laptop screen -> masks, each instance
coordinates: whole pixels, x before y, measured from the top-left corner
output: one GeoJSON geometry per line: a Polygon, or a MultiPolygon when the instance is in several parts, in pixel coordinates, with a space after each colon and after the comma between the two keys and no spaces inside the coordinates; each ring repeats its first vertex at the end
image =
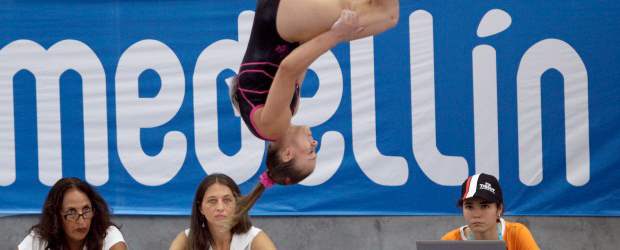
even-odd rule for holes
{"type": "Polygon", "coordinates": [[[461,241],[452,241],[431,240],[421,241],[416,241],[417,250],[506,250],[506,247],[504,241],[496,240],[483,240],[461,241]]]}

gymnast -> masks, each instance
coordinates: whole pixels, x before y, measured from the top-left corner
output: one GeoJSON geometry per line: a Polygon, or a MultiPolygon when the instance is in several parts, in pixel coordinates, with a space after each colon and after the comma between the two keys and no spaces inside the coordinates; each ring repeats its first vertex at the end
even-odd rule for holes
{"type": "MultiPolygon", "coordinates": [[[[316,151],[317,141],[313,139],[309,126],[292,125],[291,120],[297,109],[299,101],[299,91],[307,69],[313,61],[339,43],[378,34],[396,25],[399,15],[399,0],[258,0],[249,42],[244,58],[230,89],[231,101],[250,131],[256,136],[268,142],[266,162],[267,170],[261,177],[269,182],[283,185],[296,184],[312,173],[316,164],[316,151]]],[[[258,188],[265,187],[259,184],[258,188]]]]}

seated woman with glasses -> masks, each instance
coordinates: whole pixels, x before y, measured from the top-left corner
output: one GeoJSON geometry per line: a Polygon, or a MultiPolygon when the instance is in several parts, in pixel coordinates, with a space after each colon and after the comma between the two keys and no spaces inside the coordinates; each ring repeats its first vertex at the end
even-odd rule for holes
{"type": "Polygon", "coordinates": [[[31,227],[30,232],[18,246],[18,250],[83,250],[126,250],[127,248],[122,235],[118,228],[110,221],[110,214],[107,204],[99,194],[87,183],[77,178],[63,178],[56,182],[49,192],[44,204],[39,223],[31,227]]]}
{"type": "Polygon", "coordinates": [[[190,228],[179,233],[170,246],[171,250],[199,249],[236,250],[269,250],[276,249],[274,244],[264,231],[253,226],[247,213],[243,213],[237,217],[237,211],[241,195],[239,188],[235,182],[229,177],[223,174],[211,174],[204,179],[198,187],[193,201],[190,222],[190,228]]]}

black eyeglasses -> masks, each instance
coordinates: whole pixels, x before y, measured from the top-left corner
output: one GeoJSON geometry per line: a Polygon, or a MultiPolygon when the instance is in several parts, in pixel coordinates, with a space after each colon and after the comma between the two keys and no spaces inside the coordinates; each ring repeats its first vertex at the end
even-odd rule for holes
{"type": "Polygon", "coordinates": [[[79,219],[81,216],[84,220],[92,218],[94,214],[91,208],[84,208],[83,210],[82,208],[82,213],[78,213],[74,210],[72,210],[69,212],[62,215],[64,218],[66,220],[75,222],[79,220],[79,219]]]}

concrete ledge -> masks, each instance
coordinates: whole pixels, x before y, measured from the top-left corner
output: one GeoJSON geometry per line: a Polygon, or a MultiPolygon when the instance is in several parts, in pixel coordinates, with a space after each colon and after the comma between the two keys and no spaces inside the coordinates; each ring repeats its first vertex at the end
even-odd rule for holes
{"type": "MultiPolygon", "coordinates": [[[[425,239],[438,239],[446,232],[464,223],[462,217],[454,216],[413,216],[391,217],[253,217],[253,223],[267,232],[280,249],[315,250],[338,249],[367,249],[378,250],[415,249],[415,241],[425,239]]],[[[523,223],[527,225],[542,249],[593,249],[608,250],[616,249],[620,242],[620,217],[554,217],[510,216],[505,219],[523,223]]],[[[189,216],[114,216],[113,221],[121,226],[121,230],[131,249],[167,249],[173,238],[182,230],[189,226],[189,216]]],[[[0,217],[0,249],[14,249],[27,233],[28,228],[38,221],[38,217],[31,215],[0,217]]]]}

